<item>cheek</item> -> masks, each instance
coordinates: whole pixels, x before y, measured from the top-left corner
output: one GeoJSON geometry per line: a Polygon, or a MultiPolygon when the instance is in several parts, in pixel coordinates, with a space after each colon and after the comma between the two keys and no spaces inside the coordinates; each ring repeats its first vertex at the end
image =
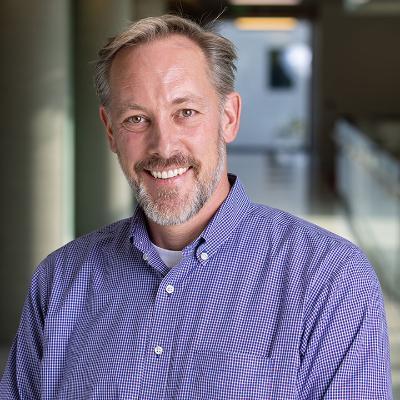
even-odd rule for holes
{"type": "Polygon", "coordinates": [[[198,126],[192,130],[192,135],[190,135],[190,139],[191,147],[195,148],[198,152],[202,153],[206,156],[208,152],[217,146],[220,133],[220,125],[215,121],[208,121],[198,126]]]}
{"type": "Polygon", "coordinates": [[[142,152],[142,146],[139,140],[132,136],[125,135],[121,135],[116,142],[117,151],[120,156],[124,158],[125,161],[130,160],[132,161],[140,159],[142,152]]]}

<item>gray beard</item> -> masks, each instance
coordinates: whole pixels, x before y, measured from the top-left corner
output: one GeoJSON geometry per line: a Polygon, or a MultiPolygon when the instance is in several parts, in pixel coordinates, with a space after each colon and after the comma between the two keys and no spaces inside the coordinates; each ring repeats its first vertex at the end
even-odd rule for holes
{"type": "Polygon", "coordinates": [[[147,218],[159,225],[166,226],[183,224],[189,220],[197,214],[211,197],[215,191],[221,179],[225,164],[226,158],[226,148],[222,135],[219,135],[217,152],[218,163],[211,177],[206,177],[202,182],[196,175],[193,191],[184,198],[180,198],[180,194],[178,189],[168,189],[159,191],[156,199],[153,199],[147,191],[143,183],[139,183],[132,179],[126,171],[122,168],[140,206],[143,210],[147,218]],[[177,205],[177,208],[171,208],[171,205],[177,205]]]}

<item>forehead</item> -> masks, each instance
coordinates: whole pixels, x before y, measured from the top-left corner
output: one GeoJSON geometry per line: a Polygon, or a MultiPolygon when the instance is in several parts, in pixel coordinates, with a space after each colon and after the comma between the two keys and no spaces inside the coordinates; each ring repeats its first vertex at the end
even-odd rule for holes
{"type": "Polygon", "coordinates": [[[209,81],[211,76],[206,58],[201,48],[192,40],[182,35],[175,34],[162,38],[156,39],[148,43],[141,44],[134,47],[128,47],[123,49],[118,52],[112,63],[110,71],[110,80],[111,86],[116,83],[126,80],[131,80],[143,81],[143,79],[157,79],[166,81],[190,76],[200,79],[206,77],[209,81]]]}

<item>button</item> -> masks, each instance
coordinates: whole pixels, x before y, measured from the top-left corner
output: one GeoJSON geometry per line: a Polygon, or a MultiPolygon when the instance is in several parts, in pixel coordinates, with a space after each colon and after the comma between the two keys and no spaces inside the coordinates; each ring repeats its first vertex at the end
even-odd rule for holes
{"type": "Polygon", "coordinates": [[[200,255],[201,259],[204,261],[208,260],[208,254],[206,252],[202,252],[200,255]]]}
{"type": "Polygon", "coordinates": [[[160,346],[156,346],[154,349],[155,354],[160,356],[161,355],[163,354],[163,348],[160,346]]]}
{"type": "Polygon", "coordinates": [[[174,293],[174,289],[175,290],[173,285],[169,284],[168,284],[165,289],[168,294],[170,294],[174,293]]]}
{"type": "Polygon", "coordinates": [[[146,261],[148,260],[148,256],[145,252],[143,255],[143,260],[146,261]]]}

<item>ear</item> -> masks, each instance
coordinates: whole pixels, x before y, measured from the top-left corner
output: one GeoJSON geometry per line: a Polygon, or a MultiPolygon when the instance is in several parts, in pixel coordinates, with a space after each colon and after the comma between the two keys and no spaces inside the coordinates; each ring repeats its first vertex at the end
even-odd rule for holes
{"type": "Polygon", "coordinates": [[[107,111],[104,106],[100,106],[99,111],[99,116],[105,127],[107,139],[108,139],[110,149],[116,154],[117,150],[116,142],[112,127],[111,120],[111,119],[107,111]]]}
{"type": "Polygon", "coordinates": [[[233,141],[236,137],[237,133],[239,129],[240,122],[241,106],[241,98],[238,92],[232,92],[226,96],[225,103],[223,108],[222,123],[222,133],[226,144],[233,141]]]}

